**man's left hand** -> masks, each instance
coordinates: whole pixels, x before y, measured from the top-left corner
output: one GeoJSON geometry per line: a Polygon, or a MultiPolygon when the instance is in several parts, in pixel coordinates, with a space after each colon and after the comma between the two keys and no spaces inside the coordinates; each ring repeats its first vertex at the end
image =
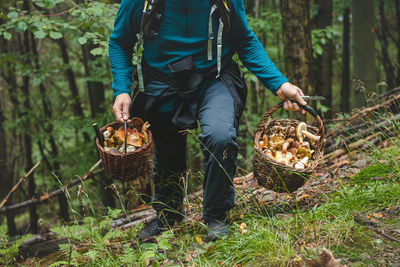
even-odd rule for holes
{"type": "MultiPolygon", "coordinates": [[[[290,101],[290,99],[295,100],[302,105],[307,105],[306,101],[300,96],[304,96],[304,94],[300,88],[288,82],[286,82],[281,85],[276,92],[278,97],[283,101],[287,101],[284,104],[284,109],[289,110],[296,111],[300,110],[300,108],[297,104],[290,101]]],[[[305,114],[305,110],[302,110],[302,113],[305,114]]]]}

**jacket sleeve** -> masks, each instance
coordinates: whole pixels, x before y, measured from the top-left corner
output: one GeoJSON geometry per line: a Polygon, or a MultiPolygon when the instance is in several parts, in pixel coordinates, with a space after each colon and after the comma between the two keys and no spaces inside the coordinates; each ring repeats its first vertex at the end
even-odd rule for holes
{"type": "Polygon", "coordinates": [[[113,80],[112,86],[114,98],[120,94],[125,93],[131,94],[132,72],[133,69],[132,64],[132,57],[134,46],[137,40],[136,36],[139,31],[140,26],[139,15],[141,11],[141,5],[138,3],[143,1],[136,0],[122,0],[119,10],[118,10],[114,24],[114,28],[109,38],[109,58],[113,80]]]}
{"type": "Polygon", "coordinates": [[[276,94],[277,89],[284,83],[289,81],[286,77],[282,75],[268,56],[262,45],[253,31],[249,28],[244,6],[243,0],[231,0],[233,7],[231,19],[231,35],[230,37],[233,42],[233,45],[240,59],[249,70],[273,93],[276,94]]]}

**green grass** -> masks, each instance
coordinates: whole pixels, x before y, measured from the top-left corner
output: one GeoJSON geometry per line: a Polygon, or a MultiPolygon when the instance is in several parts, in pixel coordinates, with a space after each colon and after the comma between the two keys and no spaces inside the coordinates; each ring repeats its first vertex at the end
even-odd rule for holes
{"type": "MultiPolygon", "coordinates": [[[[168,265],[219,266],[234,266],[238,264],[245,266],[287,266],[294,262],[317,257],[319,250],[325,247],[332,251],[336,257],[345,258],[347,265],[357,261],[366,264],[378,264],[383,257],[384,253],[399,250],[399,244],[390,241],[356,222],[353,216],[380,213],[384,216],[377,221],[382,224],[398,227],[400,219],[397,214],[391,215],[384,212],[390,208],[400,207],[400,182],[395,176],[400,170],[397,158],[400,156],[400,139],[396,139],[388,149],[372,151],[369,156],[373,163],[353,176],[348,183],[339,182],[339,187],[335,192],[324,196],[325,201],[308,210],[296,209],[286,212],[288,216],[277,216],[273,213],[260,212],[260,207],[254,203],[240,205],[233,210],[231,215],[234,219],[230,233],[221,240],[211,243],[205,243],[206,227],[199,222],[181,226],[165,233],[158,238],[156,244],[138,244],[137,235],[143,225],[124,231],[116,229],[105,234],[109,224],[122,211],[112,210],[108,216],[97,218],[84,218],[82,223],[69,226],[62,226],[52,229],[62,236],[68,236],[72,241],[61,246],[62,253],[49,258],[38,260],[42,265],[59,264],[82,266],[143,266],[150,264],[154,266],[168,265]],[[393,180],[372,181],[372,177],[386,177],[392,174],[393,180]],[[363,258],[361,253],[368,253],[371,258],[363,258]]],[[[1,251],[0,261],[9,265],[16,264],[13,256],[16,252],[16,246],[1,251]]]]}

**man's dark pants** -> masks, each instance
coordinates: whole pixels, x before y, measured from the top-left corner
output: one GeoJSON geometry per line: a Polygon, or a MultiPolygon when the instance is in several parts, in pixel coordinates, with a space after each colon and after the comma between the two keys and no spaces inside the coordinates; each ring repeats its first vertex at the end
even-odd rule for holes
{"type": "MultiPolygon", "coordinates": [[[[203,209],[203,217],[205,222],[225,219],[228,211],[234,206],[234,198],[235,194],[232,180],[236,169],[235,163],[238,152],[238,146],[236,142],[238,121],[241,111],[237,111],[237,103],[235,103],[235,92],[227,88],[226,83],[218,80],[201,92],[198,101],[198,119],[202,132],[199,138],[204,156],[203,209]]],[[[182,218],[182,204],[184,195],[182,174],[186,168],[186,134],[181,132],[171,121],[175,110],[165,112],[154,109],[149,117],[153,138],[155,144],[154,171],[155,194],[152,203],[153,207],[161,216],[165,216],[169,223],[182,218]]],[[[160,101],[172,101],[167,98],[160,101]]]]}

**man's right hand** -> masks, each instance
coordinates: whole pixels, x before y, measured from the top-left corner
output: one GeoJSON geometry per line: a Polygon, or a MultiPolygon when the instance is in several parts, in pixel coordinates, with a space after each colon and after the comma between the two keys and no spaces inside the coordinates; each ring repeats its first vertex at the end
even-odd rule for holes
{"type": "Polygon", "coordinates": [[[118,95],[115,100],[113,107],[113,112],[115,116],[116,120],[122,123],[123,123],[125,119],[126,121],[130,122],[129,117],[129,108],[131,104],[131,98],[129,94],[125,93],[118,95]]]}

